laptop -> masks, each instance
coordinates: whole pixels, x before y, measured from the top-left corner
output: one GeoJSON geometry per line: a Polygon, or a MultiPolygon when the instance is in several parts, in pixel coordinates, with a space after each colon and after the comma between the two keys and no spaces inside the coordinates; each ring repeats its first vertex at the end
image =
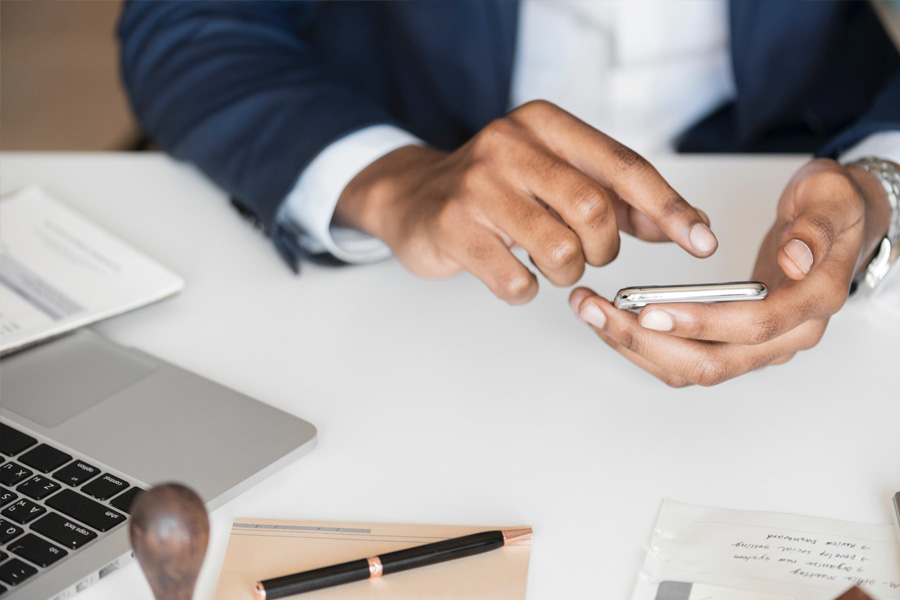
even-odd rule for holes
{"type": "Polygon", "coordinates": [[[0,359],[0,600],[65,599],[129,562],[132,556],[128,532],[129,511],[135,495],[155,484],[176,481],[195,489],[211,511],[314,447],[317,430],[309,423],[135,349],[123,347],[85,328],[71,334],[0,359]]]}

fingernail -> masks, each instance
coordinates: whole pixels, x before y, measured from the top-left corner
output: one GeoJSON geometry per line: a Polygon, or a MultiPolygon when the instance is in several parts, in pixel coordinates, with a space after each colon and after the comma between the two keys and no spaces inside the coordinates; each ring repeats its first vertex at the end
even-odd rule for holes
{"type": "Polygon", "coordinates": [[[784,246],[784,250],[789,257],[804,274],[808,274],[813,264],[813,254],[807,245],[802,241],[798,239],[792,239],[784,246]]]}
{"type": "Polygon", "coordinates": [[[717,241],[714,235],[708,227],[703,223],[696,223],[691,229],[689,237],[692,247],[701,254],[708,254],[715,250],[717,246],[717,241]]]}
{"type": "Polygon", "coordinates": [[[645,328],[658,331],[667,332],[672,330],[674,326],[672,317],[667,313],[661,310],[654,310],[643,315],[640,321],[640,325],[645,328]]]}
{"type": "Polygon", "coordinates": [[[598,328],[604,328],[606,321],[606,316],[599,307],[593,304],[589,304],[584,308],[583,308],[579,314],[582,320],[598,328]]]}

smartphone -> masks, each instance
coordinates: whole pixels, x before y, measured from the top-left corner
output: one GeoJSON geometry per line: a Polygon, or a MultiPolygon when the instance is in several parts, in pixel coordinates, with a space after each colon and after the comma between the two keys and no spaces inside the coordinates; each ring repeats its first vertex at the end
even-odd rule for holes
{"type": "Polygon", "coordinates": [[[617,293],[613,305],[618,308],[636,311],[649,304],[664,303],[695,302],[708,303],[753,300],[761,300],[766,297],[767,289],[763,283],[754,281],[724,283],[634,287],[624,288],[617,293]]]}

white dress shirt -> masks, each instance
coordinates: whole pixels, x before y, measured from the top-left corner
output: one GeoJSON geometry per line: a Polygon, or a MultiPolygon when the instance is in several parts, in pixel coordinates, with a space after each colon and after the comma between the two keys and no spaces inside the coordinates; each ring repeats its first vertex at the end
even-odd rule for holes
{"type": "MultiPolygon", "coordinates": [[[[673,138],[735,95],[730,58],[726,0],[624,1],[593,2],[581,0],[523,0],[520,9],[517,53],[515,57],[509,105],[511,109],[533,99],[546,99],[642,154],[652,155],[671,150],[673,138]]],[[[390,250],[383,242],[354,230],[330,224],[338,199],[347,183],[366,166],[397,148],[423,142],[404,130],[389,125],[376,125],[357,131],[329,145],[305,168],[283,205],[279,218],[290,220],[305,232],[300,242],[312,252],[326,251],[349,263],[373,262],[390,256],[390,250]]],[[[881,133],[868,137],[840,157],[843,162],[863,156],[877,156],[900,163],[900,131],[881,133]]]]}

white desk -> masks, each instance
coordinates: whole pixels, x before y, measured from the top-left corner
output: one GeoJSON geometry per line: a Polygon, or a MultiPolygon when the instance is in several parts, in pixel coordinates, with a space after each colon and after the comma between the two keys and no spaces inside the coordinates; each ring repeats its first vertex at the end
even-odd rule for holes
{"type": "MultiPolygon", "coordinates": [[[[900,489],[898,462],[900,316],[852,301],[834,320],[820,345],[784,366],[770,368],[711,389],[670,389],[607,348],[567,307],[567,291],[544,284],[536,301],[514,309],[493,298],[478,280],[466,275],[439,282],[418,281],[393,260],[372,266],[336,269],[305,265],[302,275],[294,278],[265,239],[233,213],[221,192],[190,168],[158,155],[2,155],[2,191],[37,183],[183,275],[188,283],[182,295],[103,323],[96,329],[121,343],[133,345],[310,420],[320,429],[318,449],[212,514],[212,539],[196,598],[212,598],[233,517],[501,525],[527,523],[535,528],[529,583],[529,599],[629,598],[662,497],[705,505],[793,512],[865,522],[889,523],[889,495],[900,489]]],[[[653,246],[626,239],[615,265],[589,271],[583,281],[608,296],[624,285],[746,278],[782,187],[802,158],[671,158],[656,162],[664,176],[691,201],[708,211],[721,243],[716,257],[702,262],[671,246],[653,246]]],[[[152,597],[135,563],[79,595],[80,600],[147,599],[152,597]]]]}

